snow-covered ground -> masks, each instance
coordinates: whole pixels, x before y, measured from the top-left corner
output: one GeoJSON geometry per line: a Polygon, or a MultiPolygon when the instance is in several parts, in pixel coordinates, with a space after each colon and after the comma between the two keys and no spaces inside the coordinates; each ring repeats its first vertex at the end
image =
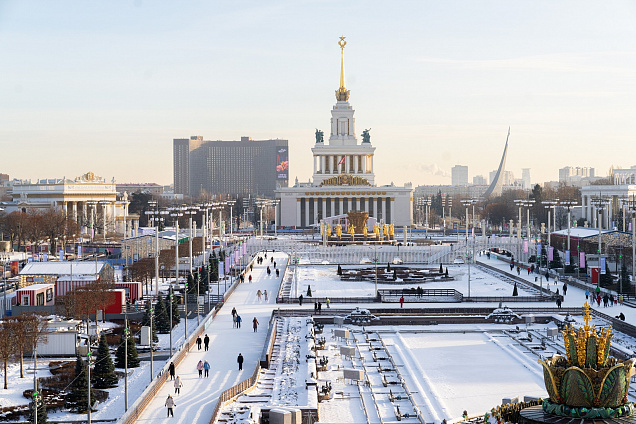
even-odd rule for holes
{"type": "MultiPolygon", "coordinates": [[[[382,338],[403,369],[410,390],[427,396],[421,402],[422,412],[428,409],[436,411],[427,422],[457,418],[465,408],[472,415],[477,415],[500,403],[503,396],[544,394],[543,383],[535,356],[525,352],[514,339],[501,336],[500,330],[511,326],[492,327],[485,325],[462,330],[463,326],[405,327],[390,328],[382,338]]],[[[185,385],[176,399],[175,417],[170,422],[208,423],[220,393],[250,376],[262,351],[272,311],[279,307],[295,309],[313,309],[313,303],[276,305],[275,299],[281,279],[265,274],[266,266],[272,264],[268,261],[253,268],[254,283],[239,285],[215,318],[208,323],[206,330],[211,339],[210,350],[206,352],[193,348],[176,370],[185,385]],[[212,367],[209,378],[198,379],[196,364],[201,359],[208,360],[212,367]],[[234,307],[243,318],[243,329],[233,329],[231,313],[234,307]],[[236,357],[240,351],[246,359],[242,371],[237,370],[236,357]],[[258,300],[255,292],[259,290],[268,290],[269,300],[258,300]],[[258,333],[252,330],[251,322],[254,317],[260,322],[258,333]]],[[[334,385],[334,399],[320,404],[322,422],[366,422],[363,404],[370,408],[369,393],[361,393],[357,386],[336,383],[339,366],[348,366],[334,344],[326,350],[330,356],[329,371],[319,375],[321,385],[328,378],[334,385]]],[[[341,281],[336,274],[336,265],[299,267],[299,292],[305,293],[309,284],[315,296],[347,297],[373,296],[374,282],[341,281]]],[[[471,296],[511,296],[512,285],[471,266],[471,296]]],[[[2,391],[0,406],[27,404],[21,393],[32,386],[32,373],[19,379],[17,365],[9,365],[9,389],[2,391]]],[[[110,390],[110,397],[92,416],[96,419],[117,419],[124,413],[123,385],[110,390]]],[[[468,265],[448,265],[449,273],[456,281],[421,283],[422,288],[453,288],[465,294],[468,289],[468,265]]],[[[151,423],[162,422],[166,418],[165,398],[175,390],[168,381],[138,421],[151,423]]],[[[129,405],[134,404],[150,381],[149,362],[142,360],[141,367],[129,371],[129,405]]],[[[585,301],[584,291],[570,286],[564,301],[563,307],[581,307],[585,301]]],[[[628,322],[636,322],[636,310],[625,306],[601,307],[600,311],[612,316],[624,313],[628,322]]],[[[614,336],[614,344],[619,344],[627,351],[636,351],[636,341],[619,333],[614,336]]],[[[175,329],[173,343],[176,350],[185,340],[183,320],[175,329]]],[[[493,258],[488,261],[485,256],[477,259],[510,274],[509,265],[493,258]]],[[[516,307],[554,307],[552,303],[509,303],[513,312],[516,307]]],[[[69,413],[52,413],[50,418],[76,420],[79,416],[69,413]]],[[[286,265],[287,254],[276,252],[276,260],[282,271],[286,265]]],[[[46,360],[38,362],[38,375],[43,377],[48,375],[46,360]]],[[[497,302],[464,304],[461,306],[496,307],[497,302]]],[[[165,364],[165,358],[154,363],[154,373],[161,372],[165,364]]],[[[168,349],[168,335],[160,335],[160,347],[168,349]]],[[[353,309],[356,304],[332,304],[332,308],[353,309]]],[[[522,272],[520,276],[534,283],[535,276],[522,272]]],[[[550,281],[549,287],[553,292],[563,284],[550,281]]],[[[196,317],[188,322],[189,333],[196,327],[196,317]]],[[[396,304],[373,304],[373,308],[389,307],[394,308],[396,304]]],[[[400,286],[379,284],[381,288],[395,289],[400,286]]],[[[332,344],[329,330],[325,328],[325,335],[332,344]]],[[[519,295],[528,294],[519,286],[519,295]]],[[[305,372],[298,380],[305,381],[305,372]]]]}

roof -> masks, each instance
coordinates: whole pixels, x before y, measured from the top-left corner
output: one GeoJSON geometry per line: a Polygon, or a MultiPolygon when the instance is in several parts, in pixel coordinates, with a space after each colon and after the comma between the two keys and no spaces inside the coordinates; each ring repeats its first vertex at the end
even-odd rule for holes
{"type": "Polygon", "coordinates": [[[50,288],[54,286],[54,284],[35,284],[27,286],[17,290],[18,291],[26,291],[24,290],[30,291],[42,289],[50,288]]]}
{"type": "MultiPolygon", "coordinates": [[[[570,237],[579,238],[598,237],[599,233],[598,228],[582,227],[574,227],[570,229],[570,237]]],[[[568,229],[556,231],[550,234],[555,235],[568,236],[568,229]]],[[[601,230],[601,234],[603,235],[611,233],[620,232],[616,230],[601,230]]]]}
{"type": "Polygon", "coordinates": [[[20,271],[19,275],[70,275],[72,271],[72,275],[81,274],[96,274],[101,272],[108,263],[101,261],[61,261],[57,262],[33,262],[27,263],[25,267],[20,271]]]}

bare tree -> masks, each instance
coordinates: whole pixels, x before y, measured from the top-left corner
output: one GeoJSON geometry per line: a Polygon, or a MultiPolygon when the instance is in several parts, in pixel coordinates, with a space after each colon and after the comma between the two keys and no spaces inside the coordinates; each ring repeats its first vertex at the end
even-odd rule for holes
{"type": "Polygon", "coordinates": [[[43,221],[43,216],[41,212],[31,209],[30,209],[27,214],[28,215],[27,224],[25,231],[26,232],[25,236],[28,241],[35,247],[34,251],[37,251],[38,246],[40,245],[45,236],[43,221]]]}
{"type": "Polygon", "coordinates": [[[57,240],[62,237],[64,233],[64,227],[66,218],[63,212],[55,209],[49,209],[42,213],[42,231],[44,236],[48,239],[52,253],[57,251],[57,240]]]}
{"type": "Polygon", "coordinates": [[[174,249],[164,249],[160,251],[159,260],[160,267],[162,267],[164,273],[163,278],[165,283],[165,272],[171,268],[175,263],[175,254],[174,249]]]}
{"type": "Polygon", "coordinates": [[[7,318],[7,321],[13,330],[14,357],[19,360],[20,366],[20,378],[24,378],[23,367],[23,361],[25,350],[30,349],[31,346],[28,333],[30,325],[29,321],[32,317],[29,315],[19,315],[19,316],[7,318]]]}
{"type": "Polygon", "coordinates": [[[14,352],[13,335],[13,325],[7,321],[3,321],[5,322],[0,322],[0,360],[2,360],[4,365],[4,389],[8,389],[7,366],[8,362],[14,352]]]}
{"type": "Polygon", "coordinates": [[[10,240],[12,246],[17,240],[17,247],[19,251],[25,240],[26,230],[28,226],[28,214],[20,211],[14,211],[6,216],[4,222],[4,229],[10,240]]]}

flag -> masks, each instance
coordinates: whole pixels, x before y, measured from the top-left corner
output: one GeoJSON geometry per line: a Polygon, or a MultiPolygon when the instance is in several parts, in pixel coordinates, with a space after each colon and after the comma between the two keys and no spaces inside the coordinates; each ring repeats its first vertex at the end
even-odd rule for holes
{"type": "Polygon", "coordinates": [[[600,273],[602,274],[606,274],[606,259],[605,257],[601,257],[600,260],[600,273]]]}
{"type": "Polygon", "coordinates": [[[338,165],[340,165],[344,164],[345,160],[345,156],[344,155],[338,163],[338,165]]]}
{"type": "Polygon", "coordinates": [[[220,277],[223,276],[224,276],[225,272],[225,265],[223,261],[219,261],[219,267],[218,272],[220,277]]]}
{"type": "Polygon", "coordinates": [[[565,253],[565,265],[567,266],[571,265],[570,260],[570,250],[566,250],[565,253]]]}
{"type": "Polygon", "coordinates": [[[82,258],[82,247],[83,246],[79,245],[77,247],[77,258],[80,259],[82,258]]]}
{"type": "Polygon", "coordinates": [[[548,259],[549,261],[553,261],[554,259],[554,248],[553,246],[549,246],[548,251],[548,259]]]}
{"type": "Polygon", "coordinates": [[[580,262],[579,267],[580,268],[585,268],[585,252],[580,252],[579,257],[580,257],[579,262],[580,262]]]}
{"type": "Polygon", "coordinates": [[[537,257],[540,257],[542,253],[542,247],[540,243],[538,244],[537,245],[537,254],[536,252],[537,257]]]}
{"type": "Polygon", "coordinates": [[[528,242],[529,241],[525,240],[524,239],[523,248],[524,253],[528,253],[528,242]]]}

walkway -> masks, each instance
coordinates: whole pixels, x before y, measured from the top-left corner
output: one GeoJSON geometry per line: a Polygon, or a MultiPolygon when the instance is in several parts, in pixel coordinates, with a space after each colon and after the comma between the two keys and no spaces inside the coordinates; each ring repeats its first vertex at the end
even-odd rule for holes
{"type": "Polygon", "coordinates": [[[270,262],[271,251],[263,265],[255,265],[252,273],[253,283],[240,284],[212,322],[207,332],[210,338],[210,348],[208,352],[203,350],[198,351],[195,344],[188,355],[176,369],[176,374],[180,376],[183,384],[180,395],[175,395],[173,381],[167,381],[147,408],[137,423],[158,423],[163,422],[195,424],[208,424],[220,394],[225,390],[250,377],[260,357],[268,330],[267,326],[273,309],[277,307],[275,302],[277,291],[287,263],[287,254],[280,252],[274,253],[274,259],[281,271],[280,277],[276,279],[274,267],[270,262]],[[208,360],[211,366],[209,379],[199,378],[196,366],[199,360],[208,360]],[[176,404],[174,410],[175,418],[166,419],[167,409],[163,406],[168,394],[172,394],[176,404]],[[243,320],[241,329],[234,328],[231,313],[234,307],[243,320]],[[259,289],[268,291],[268,301],[258,299],[256,294],[259,289]],[[238,371],[237,357],[240,352],[244,357],[243,371],[238,371]],[[260,324],[257,333],[252,332],[252,321],[255,316],[260,324]],[[267,276],[266,268],[268,264],[272,270],[271,278],[267,276]]]}

